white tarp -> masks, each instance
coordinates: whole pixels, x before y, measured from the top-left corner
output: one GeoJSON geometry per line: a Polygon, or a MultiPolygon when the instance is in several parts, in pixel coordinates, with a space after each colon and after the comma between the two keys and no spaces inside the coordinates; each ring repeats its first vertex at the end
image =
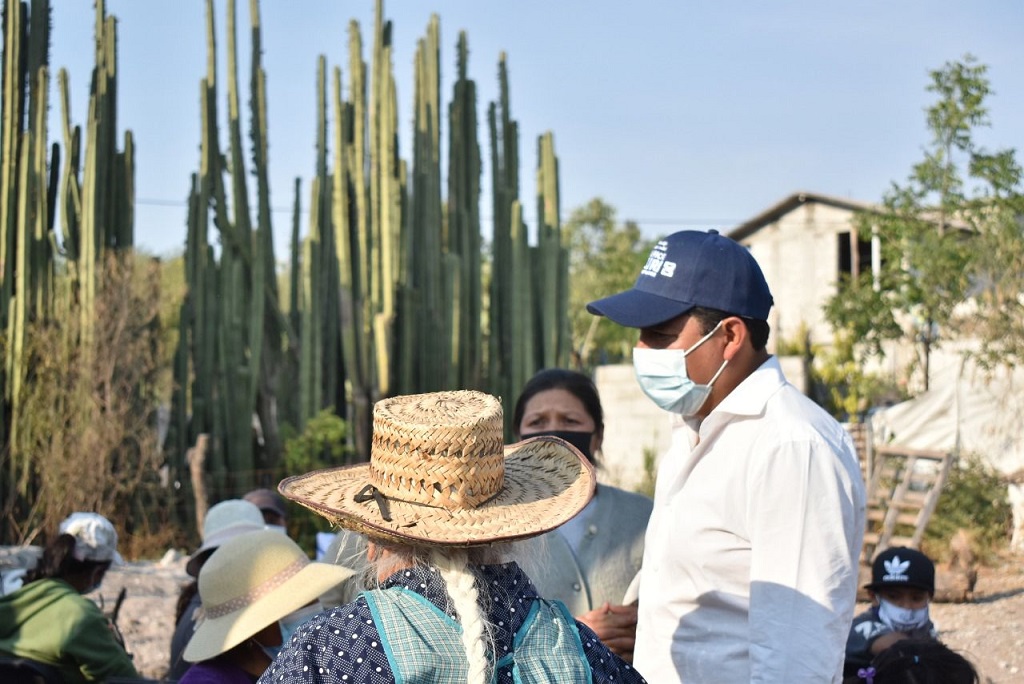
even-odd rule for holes
{"type": "Polygon", "coordinates": [[[944,364],[932,374],[930,390],[913,399],[876,412],[871,419],[876,444],[890,444],[910,448],[959,452],[964,455],[974,453],[1003,474],[1010,475],[1024,469],[1024,370],[1002,368],[986,371],[967,359],[944,364]]]}
{"type": "Polygon", "coordinates": [[[871,421],[875,445],[888,444],[909,448],[957,452],[962,455],[975,454],[1005,476],[1014,476],[1008,486],[1008,497],[1013,510],[1013,529],[1011,548],[1018,552],[1024,552],[1024,485],[1020,484],[1024,471],[1024,368],[1002,368],[986,371],[967,359],[945,364],[932,374],[930,390],[910,400],[876,412],[871,421]]]}

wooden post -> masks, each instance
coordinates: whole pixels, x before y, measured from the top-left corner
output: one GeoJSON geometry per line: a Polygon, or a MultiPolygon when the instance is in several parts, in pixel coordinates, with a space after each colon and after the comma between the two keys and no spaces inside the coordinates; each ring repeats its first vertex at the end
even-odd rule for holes
{"type": "Polygon", "coordinates": [[[189,467],[195,502],[195,515],[197,530],[201,538],[205,516],[209,507],[204,475],[205,471],[205,461],[208,450],[209,435],[204,433],[197,436],[196,445],[187,451],[186,458],[189,467]]]}

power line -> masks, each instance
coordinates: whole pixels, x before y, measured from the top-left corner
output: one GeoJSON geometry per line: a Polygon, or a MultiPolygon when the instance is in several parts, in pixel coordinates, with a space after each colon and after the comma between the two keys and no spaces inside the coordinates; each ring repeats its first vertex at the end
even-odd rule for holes
{"type": "MultiPolygon", "coordinates": [[[[627,218],[624,220],[638,223],[656,225],[721,225],[742,222],[737,219],[684,218],[627,218]]],[[[184,209],[188,206],[186,201],[153,198],[136,198],[136,205],[180,208],[184,209]]],[[[292,207],[271,207],[272,213],[285,213],[290,214],[294,211],[292,207]]],[[[481,221],[493,222],[493,216],[481,215],[481,221]]],[[[308,214],[308,209],[304,208],[300,210],[303,215],[308,214]]],[[[562,216],[562,222],[566,221],[569,216],[562,216]]],[[[527,215],[528,219],[533,217],[527,215]]]]}
{"type": "MultiPolygon", "coordinates": [[[[642,218],[622,217],[621,222],[631,222],[644,225],[711,226],[734,226],[739,225],[750,218],[674,218],[662,217],[642,218]]],[[[156,198],[136,198],[136,204],[146,206],[170,207],[183,209],[187,207],[187,202],[178,200],[172,200],[156,198]]],[[[292,207],[271,207],[271,212],[275,214],[286,214],[290,215],[294,212],[292,207]]],[[[493,216],[481,215],[481,221],[488,224],[493,224],[493,216]]],[[[842,219],[823,223],[835,225],[845,224],[849,222],[842,219]]],[[[527,214],[524,218],[528,225],[532,223],[535,216],[527,214]]],[[[303,215],[308,215],[308,209],[304,208],[300,210],[303,215]]],[[[561,220],[564,224],[569,216],[562,216],[561,220]]]]}

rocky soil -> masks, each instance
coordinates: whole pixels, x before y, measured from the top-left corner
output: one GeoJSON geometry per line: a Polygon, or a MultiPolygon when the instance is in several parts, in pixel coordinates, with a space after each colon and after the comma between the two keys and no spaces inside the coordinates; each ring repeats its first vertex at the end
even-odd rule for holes
{"type": "MultiPolygon", "coordinates": [[[[932,617],[945,642],[971,659],[978,667],[985,683],[1006,684],[1024,681],[1024,559],[1016,557],[1002,560],[996,566],[980,568],[972,601],[960,604],[942,603],[932,605],[932,617]]],[[[158,680],[166,672],[175,601],[180,587],[188,579],[184,569],[185,558],[170,551],[161,561],[130,563],[110,570],[98,594],[91,595],[110,612],[122,587],[127,590],[117,621],[140,673],[158,680]]]]}

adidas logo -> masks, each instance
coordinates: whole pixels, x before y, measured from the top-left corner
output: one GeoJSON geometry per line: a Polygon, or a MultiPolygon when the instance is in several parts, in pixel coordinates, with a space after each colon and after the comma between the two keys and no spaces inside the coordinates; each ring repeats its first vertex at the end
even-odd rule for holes
{"type": "Polygon", "coordinates": [[[905,582],[909,580],[907,573],[910,565],[910,561],[901,561],[898,555],[894,555],[892,559],[890,559],[882,562],[886,573],[883,577],[881,581],[892,582],[905,582]]]}

